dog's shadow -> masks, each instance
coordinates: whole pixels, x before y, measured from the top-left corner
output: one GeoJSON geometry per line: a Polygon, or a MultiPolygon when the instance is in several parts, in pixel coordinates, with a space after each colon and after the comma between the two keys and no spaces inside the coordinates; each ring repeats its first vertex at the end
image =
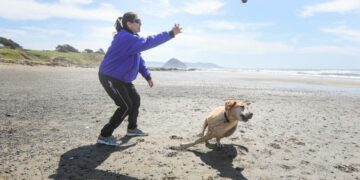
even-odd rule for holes
{"type": "Polygon", "coordinates": [[[225,178],[237,179],[242,180],[247,180],[247,178],[242,175],[243,168],[238,167],[234,168],[233,165],[233,160],[237,157],[238,153],[236,147],[240,148],[240,149],[245,151],[248,152],[248,149],[245,147],[240,145],[230,144],[224,145],[224,147],[220,148],[217,147],[213,144],[208,144],[207,147],[212,150],[205,153],[194,150],[187,150],[191,152],[192,152],[197,156],[205,163],[213,168],[218,170],[220,172],[219,176],[225,178]]]}
{"type": "MultiPolygon", "coordinates": [[[[79,147],[66,152],[61,156],[56,173],[48,177],[54,179],[129,179],[131,180],[136,178],[125,175],[119,174],[112,172],[101,170],[95,169],[100,165],[114,152],[120,152],[128,148],[132,147],[136,145],[135,143],[128,145],[124,145],[117,147],[96,144],[79,147]]],[[[131,138],[127,139],[124,139],[128,141],[131,138]]]]}

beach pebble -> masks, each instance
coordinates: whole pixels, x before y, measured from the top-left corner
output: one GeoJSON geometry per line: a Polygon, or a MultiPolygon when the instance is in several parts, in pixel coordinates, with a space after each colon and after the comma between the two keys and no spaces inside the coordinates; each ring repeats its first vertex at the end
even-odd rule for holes
{"type": "Polygon", "coordinates": [[[14,116],[8,113],[5,113],[5,116],[8,117],[12,117],[14,116]]]}

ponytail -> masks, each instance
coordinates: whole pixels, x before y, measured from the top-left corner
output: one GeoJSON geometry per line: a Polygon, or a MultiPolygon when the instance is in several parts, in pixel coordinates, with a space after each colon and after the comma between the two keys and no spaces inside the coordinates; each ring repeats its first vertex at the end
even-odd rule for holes
{"type": "Polygon", "coordinates": [[[122,24],[122,20],[123,18],[122,17],[118,17],[115,23],[115,28],[117,32],[121,31],[123,28],[122,24]]]}

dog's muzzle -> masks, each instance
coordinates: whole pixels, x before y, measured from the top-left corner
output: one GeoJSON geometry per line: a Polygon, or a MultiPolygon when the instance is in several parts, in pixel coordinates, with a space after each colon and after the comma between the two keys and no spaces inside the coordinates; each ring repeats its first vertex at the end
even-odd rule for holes
{"type": "Polygon", "coordinates": [[[241,115],[242,120],[245,122],[246,122],[253,117],[253,113],[251,113],[247,114],[245,117],[245,115],[241,115]]]}

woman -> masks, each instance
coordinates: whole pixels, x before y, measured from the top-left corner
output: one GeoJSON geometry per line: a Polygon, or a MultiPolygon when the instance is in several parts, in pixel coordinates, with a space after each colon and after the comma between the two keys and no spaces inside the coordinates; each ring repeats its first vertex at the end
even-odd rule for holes
{"type": "Polygon", "coordinates": [[[147,136],[148,134],[137,128],[137,119],[139,111],[140,101],[140,97],[131,81],[135,80],[139,72],[147,81],[149,86],[153,87],[154,83],[142,57],[141,56],[141,52],[157,46],[164,43],[173,38],[178,34],[181,33],[182,28],[176,23],[170,32],[165,32],[145,38],[141,37],[137,34],[140,30],[141,26],[141,21],[138,16],[138,15],[133,12],[128,12],[116,20],[115,27],[117,31],[109,48],[104,57],[99,69],[99,78],[102,85],[108,94],[114,101],[118,107],[108,123],[103,127],[96,143],[116,146],[120,144],[112,135],[113,131],[119,126],[126,116],[128,116],[128,121],[127,136],[147,136]]]}

